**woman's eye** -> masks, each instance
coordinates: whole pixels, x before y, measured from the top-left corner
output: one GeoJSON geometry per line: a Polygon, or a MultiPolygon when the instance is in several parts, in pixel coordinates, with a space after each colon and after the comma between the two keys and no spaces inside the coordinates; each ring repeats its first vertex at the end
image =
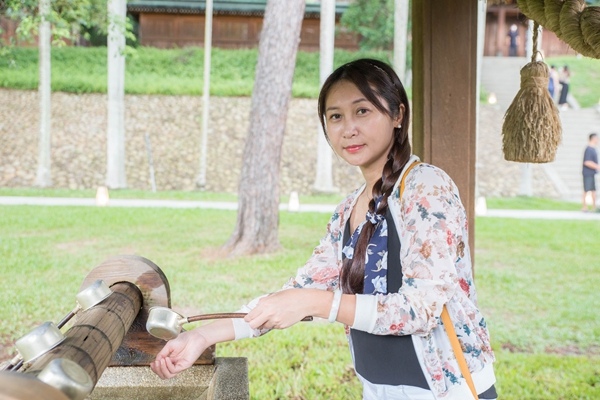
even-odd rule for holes
{"type": "Polygon", "coordinates": [[[340,114],[331,114],[329,118],[331,120],[337,120],[341,117],[340,114]]]}
{"type": "Polygon", "coordinates": [[[359,115],[363,115],[367,113],[368,111],[369,110],[365,108],[361,108],[357,110],[357,114],[359,115]]]}

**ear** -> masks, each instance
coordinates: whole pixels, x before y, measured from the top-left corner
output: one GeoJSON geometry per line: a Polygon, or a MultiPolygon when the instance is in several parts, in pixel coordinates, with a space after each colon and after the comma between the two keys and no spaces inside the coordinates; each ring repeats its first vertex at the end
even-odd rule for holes
{"type": "Polygon", "coordinates": [[[394,119],[394,125],[397,126],[398,126],[403,123],[404,118],[405,114],[405,107],[402,103],[399,108],[397,117],[395,118],[394,119]]]}

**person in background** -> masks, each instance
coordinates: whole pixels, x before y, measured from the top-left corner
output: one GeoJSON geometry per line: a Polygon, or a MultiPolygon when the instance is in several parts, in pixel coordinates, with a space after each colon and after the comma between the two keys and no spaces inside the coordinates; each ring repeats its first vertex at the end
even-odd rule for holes
{"type": "Polygon", "coordinates": [[[509,39],[509,56],[512,57],[516,57],[517,55],[518,47],[517,43],[517,39],[519,35],[518,28],[516,24],[512,24],[507,35],[509,39]]]}
{"type": "Polygon", "coordinates": [[[359,167],[365,183],[338,205],[327,226],[327,232],[307,262],[281,290],[255,299],[241,310],[248,313],[244,319],[222,320],[185,332],[167,343],[150,366],[160,378],[169,378],[189,367],[207,347],[220,342],[260,336],[272,329],[285,329],[308,315],[344,324],[356,373],[363,386],[363,399],[432,400],[461,400],[473,398],[459,367],[457,359],[440,317],[445,306],[458,336],[479,399],[497,399],[493,366],[494,356],[485,319],[478,308],[469,248],[467,217],[456,186],[450,177],[440,168],[422,162],[410,152],[409,133],[410,110],[408,97],[398,76],[387,63],[371,59],[359,59],[343,65],[332,73],[322,87],[318,101],[318,112],[326,137],[334,151],[349,164],[359,167]]]}
{"type": "Polygon", "coordinates": [[[561,110],[565,110],[568,109],[568,98],[570,81],[571,73],[567,64],[562,69],[559,75],[559,79],[561,86],[560,95],[558,103],[561,110]]]}
{"type": "Polygon", "coordinates": [[[548,88],[551,98],[556,102],[558,91],[559,93],[559,84],[560,86],[559,78],[559,74],[557,70],[555,65],[551,65],[549,71],[549,83],[548,88]]]}
{"type": "Polygon", "coordinates": [[[592,132],[589,136],[588,144],[584,152],[582,173],[583,175],[583,187],[582,212],[588,212],[587,198],[588,194],[591,196],[592,203],[591,208],[592,211],[596,210],[596,191],[595,174],[600,170],[600,166],[598,163],[598,156],[596,148],[598,145],[598,135],[592,132]]]}

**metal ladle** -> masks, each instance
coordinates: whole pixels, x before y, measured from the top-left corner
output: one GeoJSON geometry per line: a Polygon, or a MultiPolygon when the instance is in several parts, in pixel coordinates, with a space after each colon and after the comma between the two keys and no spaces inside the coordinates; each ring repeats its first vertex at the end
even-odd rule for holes
{"type": "Polygon", "coordinates": [[[64,340],[64,336],[53,322],[45,322],[22,337],[15,342],[15,346],[17,350],[17,354],[3,370],[17,371],[23,364],[29,362],[51,350],[64,340]]]}
{"type": "MultiPolygon", "coordinates": [[[[19,353],[2,369],[7,370],[16,371],[21,368],[24,363],[36,357],[28,357],[19,350],[19,341],[21,346],[27,354],[28,348],[36,345],[29,339],[29,335],[34,335],[39,335],[38,329],[44,329],[45,335],[59,335],[53,330],[56,330],[62,335],[59,330],[74,316],[80,311],[84,311],[98,304],[112,294],[112,291],[103,280],[99,279],[94,282],[76,295],[77,306],[70,312],[55,326],[50,322],[48,322],[17,341],[15,344],[19,353]],[[46,324],[52,324],[52,326],[46,326],[46,324]]],[[[34,341],[40,338],[37,336],[34,341]]],[[[47,351],[52,349],[48,347],[47,351]]]]}
{"type": "MultiPolygon", "coordinates": [[[[248,314],[244,313],[224,313],[202,314],[189,317],[185,317],[166,307],[154,307],[150,309],[146,325],[147,331],[153,336],[167,341],[175,338],[179,335],[183,324],[204,320],[239,318],[243,318],[248,314]]],[[[311,316],[303,318],[302,321],[311,321],[314,319],[311,316]]]]}
{"type": "Polygon", "coordinates": [[[61,391],[71,400],[83,400],[92,392],[94,385],[90,375],[78,364],[72,360],[61,358],[50,361],[38,375],[37,378],[41,381],[61,391]]]}
{"type": "Polygon", "coordinates": [[[99,279],[94,282],[76,295],[77,306],[64,317],[57,325],[60,330],[71,318],[79,312],[87,310],[101,302],[112,294],[112,291],[103,280],[99,279]]]}

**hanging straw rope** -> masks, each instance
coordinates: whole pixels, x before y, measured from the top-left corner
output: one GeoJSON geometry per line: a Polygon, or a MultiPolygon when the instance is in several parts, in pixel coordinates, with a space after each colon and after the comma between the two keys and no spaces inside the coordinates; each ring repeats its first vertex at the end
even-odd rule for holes
{"type": "Polygon", "coordinates": [[[543,61],[536,61],[538,52],[537,43],[540,25],[535,21],[533,36],[533,51],[531,62],[525,65],[521,70],[521,87],[515,98],[505,114],[502,130],[503,138],[503,149],[505,160],[532,163],[542,163],[554,161],[557,148],[561,141],[562,131],[561,123],[556,106],[548,91],[549,69],[543,61]]]}
{"type": "Polygon", "coordinates": [[[600,58],[600,6],[586,6],[585,0],[517,0],[518,9],[530,19],[538,23],[546,29],[553,32],[562,40],[582,55],[593,58],[600,58]]]}

